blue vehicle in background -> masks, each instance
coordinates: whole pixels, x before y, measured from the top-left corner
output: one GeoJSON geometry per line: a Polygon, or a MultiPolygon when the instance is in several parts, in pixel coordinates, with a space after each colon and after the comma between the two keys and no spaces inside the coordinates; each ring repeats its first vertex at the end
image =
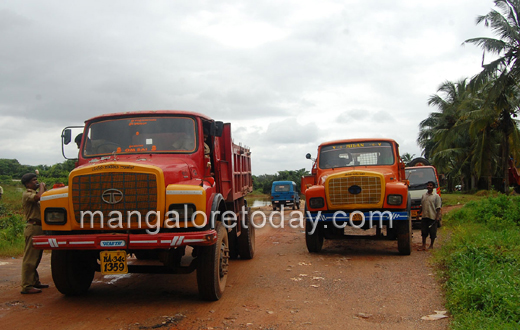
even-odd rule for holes
{"type": "Polygon", "coordinates": [[[300,197],[296,187],[296,183],[292,181],[276,181],[272,183],[271,196],[273,210],[280,209],[282,205],[288,206],[292,206],[292,210],[300,208],[300,197]]]}

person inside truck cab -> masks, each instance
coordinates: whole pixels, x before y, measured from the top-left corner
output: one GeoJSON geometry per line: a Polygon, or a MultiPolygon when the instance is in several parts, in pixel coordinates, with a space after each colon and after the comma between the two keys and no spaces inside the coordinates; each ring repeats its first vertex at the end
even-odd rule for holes
{"type": "Polygon", "coordinates": [[[77,147],[79,150],[81,146],[81,142],[83,134],[83,133],[78,134],[75,138],[74,141],[77,145],[77,147]]]}
{"type": "Polygon", "coordinates": [[[195,147],[194,138],[186,133],[179,133],[176,137],[174,142],[172,144],[173,149],[176,150],[184,150],[182,151],[194,150],[195,147]]]}

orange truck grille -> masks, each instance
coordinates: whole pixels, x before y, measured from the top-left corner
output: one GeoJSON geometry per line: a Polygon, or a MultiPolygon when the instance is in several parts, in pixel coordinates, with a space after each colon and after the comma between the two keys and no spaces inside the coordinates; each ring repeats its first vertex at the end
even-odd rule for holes
{"type": "Polygon", "coordinates": [[[382,194],[381,187],[381,180],[379,177],[365,176],[348,176],[344,177],[332,178],[329,182],[329,191],[330,201],[332,205],[336,206],[348,204],[376,204],[380,202],[382,194]],[[353,194],[349,192],[349,188],[355,185],[361,187],[361,192],[357,194],[353,194]]]}
{"type": "MultiPolygon", "coordinates": [[[[127,219],[127,211],[136,211],[140,212],[143,223],[147,212],[157,210],[157,184],[155,174],[137,173],[106,172],[95,174],[77,176],[73,178],[72,189],[72,197],[76,222],[80,223],[81,215],[81,211],[102,211],[105,224],[108,219],[118,217],[113,214],[109,216],[110,211],[117,211],[121,212],[123,219],[127,219]]],[[[131,216],[132,222],[137,222],[137,216],[131,216]]],[[[98,224],[100,217],[96,216],[94,222],[98,224]]],[[[150,216],[149,220],[154,220],[155,216],[150,216]]]]}

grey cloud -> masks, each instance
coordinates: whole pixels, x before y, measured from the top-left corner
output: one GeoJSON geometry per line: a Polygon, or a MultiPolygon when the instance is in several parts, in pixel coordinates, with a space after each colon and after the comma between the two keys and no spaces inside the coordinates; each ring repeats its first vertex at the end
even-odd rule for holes
{"type": "Polygon", "coordinates": [[[341,123],[349,123],[353,121],[362,121],[366,120],[366,118],[370,117],[370,113],[366,110],[356,109],[352,109],[354,110],[345,111],[338,115],[336,119],[336,122],[341,123]]]}
{"type": "Polygon", "coordinates": [[[404,122],[404,118],[414,118],[414,124],[403,129],[401,140],[415,141],[419,114],[425,116],[432,111],[426,104],[428,98],[445,79],[458,79],[468,71],[446,69],[475,60],[475,70],[479,69],[481,51],[471,45],[459,47],[465,39],[485,35],[487,30],[474,25],[475,16],[487,13],[492,5],[489,1],[462,0],[450,3],[369,0],[353,3],[299,3],[264,1],[244,2],[239,0],[130,2],[121,0],[65,3],[61,1],[7,0],[0,10],[0,124],[12,119],[47,129],[45,137],[31,143],[26,140],[24,131],[1,126],[0,145],[16,146],[0,150],[1,157],[29,159],[31,164],[61,162],[59,136],[62,126],[80,124],[86,119],[100,114],[134,110],[172,109],[196,111],[233,124],[238,140],[254,147],[255,174],[274,173],[276,169],[287,169],[307,164],[299,155],[314,151],[319,143],[330,138],[344,137],[344,123],[356,123],[349,127],[349,135],[379,134],[377,120],[404,122]],[[240,22],[256,21],[282,31],[283,37],[248,48],[235,45],[228,46],[188,25],[202,17],[208,17],[208,26],[213,27],[230,23],[228,13],[240,22]],[[314,4],[317,11],[328,5],[339,7],[324,16],[311,14],[314,4]],[[254,123],[252,127],[241,128],[236,122],[254,123]],[[331,132],[334,120],[343,125],[331,132]],[[24,143],[28,149],[15,149],[24,143]],[[432,33],[439,40],[429,40],[432,33]],[[46,158],[54,147],[53,157],[46,158]]]}
{"type": "Polygon", "coordinates": [[[269,124],[266,131],[263,135],[265,142],[283,144],[304,144],[316,141],[320,134],[320,131],[318,127],[315,123],[311,123],[303,125],[299,124],[293,117],[282,121],[269,124]]]}

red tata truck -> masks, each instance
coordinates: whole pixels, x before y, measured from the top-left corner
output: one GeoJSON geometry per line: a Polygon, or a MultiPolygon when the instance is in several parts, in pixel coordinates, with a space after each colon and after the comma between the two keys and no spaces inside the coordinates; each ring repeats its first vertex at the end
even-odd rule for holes
{"type": "Polygon", "coordinates": [[[411,240],[412,236],[410,212],[411,208],[411,200],[405,175],[405,165],[399,155],[398,144],[392,139],[348,139],[326,142],[319,145],[317,158],[313,159],[309,153],[306,158],[313,160],[312,175],[302,177],[301,190],[305,194],[306,204],[305,208],[306,220],[305,238],[308,251],[312,253],[320,252],[325,239],[351,239],[362,238],[366,239],[397,240],[398,253],[408,256],[411,252],[411,240]],[[365,235],[359,235],[359,233],[370,233],[365,235]]]}
{"type": "Polygon", "coordinates": [[[188,273],[196,271],[199,294],[202,299],[213,301],[220,298],[225,288],[230,258],[252,259],[254,254],[255,237],[245,197],[252,189],[250,149],[233,143],[230,124],[217,121],[199,113],[180,111],[143,111],[102,115],[85,121],[83,133],[73,138],[70,126],[62,131],[62,143],[67,146],[74,138],[79,150],[76,168],[69,175],[68,186],[54,188],[44,193],[41,199],[42,225],[45,234],[33,238],[33,247],[52,250],[51,263],[53,280],[58,290],[65,295],[77,295],[86,292],[91,285],[95,272],[107,274],[142,273],[188,273]]]}

